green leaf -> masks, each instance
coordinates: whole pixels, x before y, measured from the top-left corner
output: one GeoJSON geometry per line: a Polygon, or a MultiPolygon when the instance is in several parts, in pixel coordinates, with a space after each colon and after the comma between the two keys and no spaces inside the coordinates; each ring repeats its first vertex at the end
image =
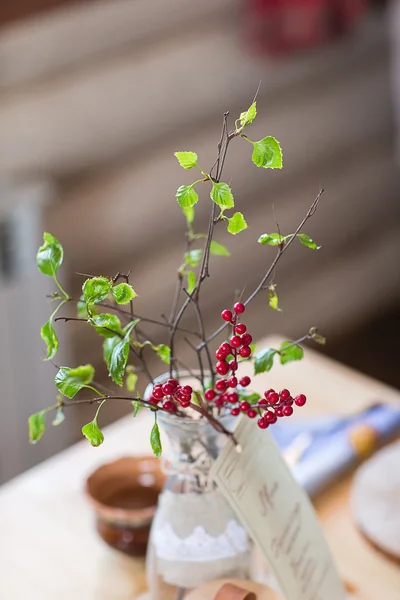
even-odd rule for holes
{"type": "Polygon", "coordinates": [[[251,404],[256,404],[261,397],[260,394],[253,392],[249,392],[242,390],[240,390],[239,396],[240,400],[245,400],[249,402],[251,404]]]}
{"type": "Polygon", "coordinates": [[[271,348],[265,348],[257,353],[254,363],[254,374],[256,375],[263,372],[270,371],[272,368],[275,354],[279,351],[271,348]]]}
{"type": "Polygon", "coordinates": [[[45,360],[51,360],[57,353],[59,346],[58,338],[54,329],[51,319],[43,325],[41,329],[41,336],[45,343],[47,348],[47,352],[45,360]]]}
{"type": "Polygon", "coordinates": [[[187,151],[184,151],[180,152],[175,152],[174,154],[178,161],[181,167],[182,167],[187,170],[197,165],[197,163],[198,157],[196,153],[187,151]]]}
{"type": "Polygon", "coordinates": [[[182,209],[188,225],[190,225],[193,223],[195,215],[195,211],[193,206],[189,206],[191,207],[183,207],[182,209]]]}
{"type": "Polygon", "coordinates": [[[316,250],[320,249],[321,247],[316,244],[308,235],[304,234],[297,234],[297,236],[302,244],[309,248],[316,250]]]}
{"type": "Polygon", "coordinates": [[[246,222],[242,213],[238,212],[237,212],[230,218],[228,218],[228,232],[232,234],[233,235],[235,235],[246,229],[248,226],[246,222]]]}
{"type": "Polygon", "coordinates": [[[277,233],[272,233],[270,234],[263,234],[259,237],[258,242],[259,243],[263,245],[279,246],[280,244],[284,242],[284,237],[277,233]]]}
{"type": "Polygon", "coordinates": [[[47,410],[43,410],[31,415],[28,420],[29,432],[29,439],[31,444],[35,444],[37,442],[41,439],[45,432],[46,426],[45,419],[47,410]]]}
{"type": "Polygon", "coordinates": [[[228,249],[223,245],[219,243],[214,240],[211,241],[210,250],[211,254],[221,256],[225,256],[229,257],[230,253],[228,249]]]}
{"type": "Polygon", "coordinates": [[[191,267],[197,267],[200,262],[202,254],[202,249],[193,249],[192,251],[186,252],[184,256],[184,260],[185,264],[191,267]]]}
{"type": "Polygon", "coordinates": [[[133,393],[136,387],[138,379],[138,375],[137,374],[132,372],[127,375],[125,384],[128,392],[133,393]]]}
{"type": "Polygon", "coordinates": [[[112,286],[112,281],[104,277],[95,277],[85,281],[82,288],[84,300],[88,304],[101,302],[107,298],[111,290],[112,286]]]}
{"type": "Polygon", "coordinates": [[[154,347],[154,349],[158,357],[166,364],[170,364],[170,348],[164,344],[160,344],[160,345],[154,347]]]}
{"type": "Polygon", "coordinates": [[[116,336],[114,337],[105,339],[103,343],[103,357],[106,364],[108,370],[110,370],[110,364],[112,353],[116,345],[120,342],[121,338],[116,336]]]}
{"type": "Polygon", "coordinates": [[[62,408],[58,408],[54,420],[52,421],[52,425],[54,426],[58,426],[63,423],[64,419],[65,421],[65,416],[63,411],[62,408]]]}
{"type": "Polygon", "coordinates": [[[212,187],[210,194],[211,199],[223,210],[229,209],[234,207],[234,200],[233,195],[229,186],[225,183],[221,182],[219,183],[213,182],[212,187]]]}
{"type": "Polygon", "coordinates": [[[123,335],[123,331],[121,327],[121,323],[119,319],[116,315],[107,313],[102,313],[98,315],[89,319],[89,322],[101,336],[109,338],[114,337],[116,333],[123,335]]]}
{"type": "Polygon", "coordinates": [[[181,185],[178,189],[176,193],[176,198],[178,203],[183,209],[187,209],[193,207],[198,201],[198,195],[192,185],[188,186],[181,185]]]}
{"type": "Polygon", "coordinates": [[[83,365],[76,368],[61,367],[58,372],[55,378],[55,385],[62,394],[70,399],[74,397],[81,389],[92,382],[94,376],[95,370],[93,366],[89,364],[83,365]]]}
{"type": "Polygon", "coordinates": [[[138,318],[131,321],[123,328],[123,332],[126,334],[130,334],[139,322],[140,324],[140,319],[138,318]]]}
{"type": "Polygon", "coordinates": [[[96,309],[94,304],[87,305],[84,299],[84,295],[81,295],[80,299],[77,303],[77,317],[83,319],[88,320],[91,314],[92,315],[96,314],[96,309]],[[89,316],[88,308],[90,310],[90,314],[89,316]]]}
{"type": "Polygon", "coordinates": [[[123,339],[119,339],[113,346],[110,356],[109,361],[109,374],[111,378],[117,385],[122,386],[123,384],[123,378],[129,354],[130,347],[129,342],[129,332],[123,339]]]}
{"type": "Polygon", "coordinates": [[[256,343],[251,343],[249,347],[250,347],[252,355],[254,356],[254,355],[256,351],[256,343]]]}
{"type": "Polygon", "coordinates": [[[136,417],[139,411],[142,407],[142,406],[139,401],[132,401],[132,405],[134,410],[133,411],[133,417],[136,417]]]}
{"type": "Polygon", "coordinates": [[[187,274],[187,291],[190,295],[192,293],[196,285],[196,276],[194,272],[192,271],[188,271],[187,274]]]}
{"type": "Polygon", "coordinates": [[[135,291],[132,286],[126,283],[120,283],[112,288],[112,294],[117,304],[126,304],[139,295],[135,291]]]}
{"type": "Polygon", "coordinates": [[[279,302],[278,296],[276,292],[276,285],[272,283],[269,287],[268,297],[269,299],[269,306],[274,310],[279,311],[281,310],[278,305],[278,300],[279,302]]]}
{"type": "Polygon", "coordinates": [[[152,428],[150,436],[150,440],[151,446],[155,456],[158,458],[161,456],[162,452],[162,446],[160,436],[159,428],[157,422],[155,422],[152,428]]]}
{"type": "Polygon", "coordinates": [[[37,266],[40,272],[48,276],[55,276],[63,261],[63,248],[56,238],[49,233],[45,232],[43,236],[44,242],[42,246],[38,250],[36,258],[37,266]]]}
{"type": "Polygon", "coordinates": [[[283,365],[289,362],[300,360],[303,358],[304,353],[302,348],[297,345],[293,345],[293,342],[287,341],[282,343],[279,351],[280,355],[280,361],[282,365],[283,365]]]}
{"type": "Polygon", "coordinates": [[[82,433],[88,440],[92,446],[97,447],[101,445],[104,441],[104,437],[102,433],[97,424],[97,420],[95,419],[82,427],[82,433]]]}
{"type": "Polygon", "coordinates": [[[247,111],[241,113],[240,116],[240,122],[242,127],[244,127],[252,123],[256,117],[257,113],[256,104],[256,102],[254,102],[247,111]]]}
{"type": "Polygon", "coordinates": [[[253,162],[257,167],[270,168],[282,168],[282,151],[278,141],[273,136],[268,136],[257,142],[253,142],[253,149],[252,158],[253,162]]]}

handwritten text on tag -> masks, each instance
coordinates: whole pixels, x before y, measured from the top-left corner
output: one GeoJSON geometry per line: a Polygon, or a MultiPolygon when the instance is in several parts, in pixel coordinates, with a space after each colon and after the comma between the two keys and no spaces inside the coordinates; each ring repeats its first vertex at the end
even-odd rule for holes
{"type": "Polygon", "coordinates": [[[214,464],[212,471],[213,478],[265,556],[278,581],[282,592],[287,600],[345,600],[346,594],[333,563],[330,552],[312,506],[308,497],[293,477],[270,434],[255,427],[252,421],[242,418],[235,432],[235,436],[242,450],[240,454],[230,441],[214,464]]]}

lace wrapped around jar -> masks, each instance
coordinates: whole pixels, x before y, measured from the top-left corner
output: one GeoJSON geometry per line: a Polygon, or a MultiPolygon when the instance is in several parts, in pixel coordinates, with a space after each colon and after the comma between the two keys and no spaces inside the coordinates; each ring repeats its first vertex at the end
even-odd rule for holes
{"type": "MultiPolygon", "coordinates": [[[[205,418],[184,418],[159,411],[157,421],[170,440],[171,456],[164,464],[168,476],[162,493],[159,498],[158,508],[152,526],[147,555],[147,575],[152,600],[176,600],[184,597],[186,592],[210,580],[225,577],[244,578],[248,577],[250,558],[250,543],[246,532],[225,499],[215,486],[210,475],[210,469],[226,440],[223,435],[215,430],[205,418]]],[[[233,426],[234,420],[229,414],[219,418],[228,429],[233,426]]]]}

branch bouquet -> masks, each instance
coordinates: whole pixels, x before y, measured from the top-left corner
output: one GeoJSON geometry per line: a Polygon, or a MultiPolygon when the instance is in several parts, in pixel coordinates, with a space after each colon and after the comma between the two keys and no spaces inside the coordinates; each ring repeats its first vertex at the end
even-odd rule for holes
{"type": "Polygon", "coordinates": [[[56,427],[64,421],[66,409],[72,405],[93,404],[95,408],[93,419],[82,427],[82,433],[94,447],[100,445],[104,439],[99,423],[101,411],[106,403],[121,400],[132,403],[134,415],[143,407],[154,413],[154,422],[150,435],[150,442],[156,457],[162,452],[157,416],[160,412],[172,414],[176,420],[198,418],[207,420],[214,429],[234,439],[234,435],[222,423],[220,417],[228,412],[235,417],[242,414],[255,421],[258,427],[266,429],[280,418],[290,417],[295,406],[303,406],[307,399],[301,392],[293,396],[285,387],[279,391],[270,389],[262,395],[249,391],[250,377],[240,375],[242,361],[254,361],[254,375],[271,370],[276,359],[284,364],[303,357],[302,342],[311,339],[318,343],[325,343],[315,327],[298,340],[284,342],[279,349],[268,348],[254,353],[253,339],[243,319],[252,300],[260,293],[267,293],[271,309],[278,310],[278,298],[274,277],[278,263],[289,248],[297,242],[315,251],[319,247],[302,229],[315,212],[322,193],[322,189],[292,233],[271,232],[261,235],[258,240],[260,246],[272,247],[276,252],[260,282],[246,298],[237,298],[232,307],[222,308],[221,325],[213,332],[208,332],[201,308],[201,294],[204,281],[210,276],[213,255],[229,256],[229,250],[214,238],[218,228],[225,227],[232,236],[240,234],[247,226],[244,213],[235,211],[235,200],[230,186],[223,181],[224,168],[231,142],[244,142],[250,146],[252,163],[255,167],[267,169],[282,169],[282,152],[278,141],[272,135],[253,142],[246,131],[257,116],[256,100],[248,110],[241,113],[233,128],[229,129],[229,113],[225,112],[215,161],[208,170],[200,166],[197,154],[192,151],[174,152],[182,169],[195,171],[197,178],[189,185],[181,185],[176,192],[176,200],[186,220],[185,245],[182,262],[177,271],[176,289],[168,319],[159,321],[137,314],[135,307],[136,292],[130,281],[130,274],[119,273],[112,277],[99,276],[85,279],[80,298],[72,298],[61,284],[58,275],[64,256],[62,244],[49,233],[44,233],[44,242],[37,252],[37,266],[41,273],[52,278],[57,289],[49,299],[57,306],[40,331],[47,348],[46,360],[53,360],[57,353],[59,344],[55,328],[55,322],[77,320],[95,329],[102,341],[103,356],[110,378],[122,391],[117,394],[95,381],[95,369],[89,364],[73,367],[60,367],[54,379],[58,394],[55,404],[32,415],[29,419],[30,442],[35,443],[44,435],[47,415],[54,412],[52,423],[56,427]],[[208,189],[210,213],[207,233],[196,231],[195,208],[200,199],[197,191],[200,187],[208,189]],[[175,350],[178,335],[197,356],[198,370],[189,369],[175,350]],[[168,377],[161,382],[156,382],[149,368],[149,353],[153,353],[168,366],[168,377]],[[165,343],[156,343],[145,334],[147,323],[157,324],[165,334],[165,343]],[[188,310],[194,310],[198,326],[195,330],[185,329],[180,323],[188,310]],[[139,372],[145,373],[150,385],[146,395],[136,390],[139,372]],[[69,303],[76,303],[77,317],[64,317],[61,310],[69,303]],[[196,386],[188,385],[180,379],[182,370],[191,374],[196,386]],[[214,357],[209,345],[218,337],[221,341],[214,357]]]}

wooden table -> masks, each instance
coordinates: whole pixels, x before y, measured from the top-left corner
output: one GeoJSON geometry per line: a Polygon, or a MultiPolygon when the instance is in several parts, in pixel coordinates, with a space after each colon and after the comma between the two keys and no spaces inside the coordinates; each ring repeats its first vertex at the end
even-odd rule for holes
{"type": "MultiPolygon", "coordinates": [[[[93,526],[93,516],[83,493],[85,477],[101,463],[125,455],[148,453],[149,415],[144,414],[135,421],[129,416],[106,428],[104,445],[96,450],[83,441],[17,478],[0,488],[0,600],[132,600],[145,589],[144,562],[127,558],[108,548],[98,537],[93,526]]],[[[358,589],[358,600],[400,600],[400,568],[371,547],[356,530],[348,506],[350,477],[317,498],[316,506],[328,540],[342,575],[358,589]]],[[[307,349],[304,361],[274,368],[272,372],[256,378],[257,387],[287,387],[295,393],[305,392],[310,402],[302,410],[310,414],[335,412],[350,413],[360,409],[377,400],[400,403],[400,393],[382,384],[307,349]]],[[[280,339],[272,336],[258,346],[276,346],[280,339]]],[[[46,443],[46,436],[40,443],[46,443]]]]}

